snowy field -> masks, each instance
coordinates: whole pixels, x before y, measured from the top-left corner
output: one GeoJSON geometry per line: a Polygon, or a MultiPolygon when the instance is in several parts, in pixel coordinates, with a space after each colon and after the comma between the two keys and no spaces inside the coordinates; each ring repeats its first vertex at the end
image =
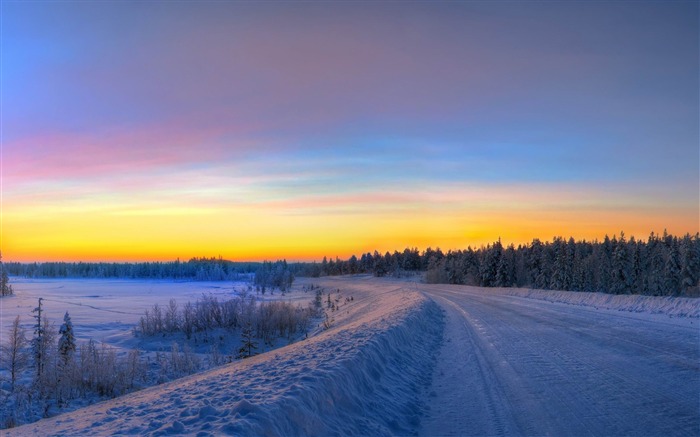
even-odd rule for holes
{"type": "MultiPolygon", "coordinates": [[[[43,298],[44,313],[59,329],[66,311],[70,314],[78,341],[93,340],[106,343],[114,347],[128,349],[138,346],[138,340],[131,333],[146,310],[157,304],[164,308],[172,297],[181,305],[189,301],[194,302],[204,294],[210,294],[221,300],[230,299],[248,288],[245,282],[178,282],[170,280],[118,280],[96,279],[31,279],[12,277],[11,282],[15,295],[0,299],[0,341],[4,341],[4,335],[16,316],[19,315],[30,337],[34,320],[32,310],[38,305],[38,298],[43,298]]],[[[312,299],[312,294],[299,291],[281,296],[279,292],[262,296],[257,293],[255,298],[305,302],[312,299]]]]}
{"type": "Polygon", "coordinates": [[[334,291],[333,298],[339,297],[340,309],[331,314],[328,328],[310,338],[261,355],[105,402],[77,411],[21,427],[3,431],[7,435],[110,435],[119,434],[142,435],[178,434],[217,435],[403,435],[416,433],[425,410],[421,400],[430,383],[431,370],[434,365],[434,347],[440,340],[442,316],[437,305],[419,293],[406,288],[403,284],[364,278],[356,279],[332,278],[314,282],[334,291]]]}
{"type": "Polygon", "coordinates": [[[359,276],[300,280],[296,287],[313,282],[326,288],[340,304],[323,327],[306,339],[264,354],[26,426],[3,431],[7,435],[152,435],[175,434],[208,435],[560,435],[649,436],[700,435],[700,333],[697,316],[700,300],[643,299],[633,295],[611,300],[606,294],[583,298],[576,293],[555,293],[551,303],[538,292],[415,283],[359,276]]]}

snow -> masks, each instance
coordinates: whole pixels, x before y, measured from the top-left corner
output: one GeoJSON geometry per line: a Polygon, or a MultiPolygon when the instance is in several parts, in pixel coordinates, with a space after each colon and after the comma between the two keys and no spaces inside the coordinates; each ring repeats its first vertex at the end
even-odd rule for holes
{"type": "MultiPolygon", "coordinates": [[[[15,291],[14,295],[0,298],[0,341],[4,341],[4,333],[18,314],[21,318],[21,322],[30,336],[34,321],[32,311],[38,305],[38,298],[43,298],[45,314],[58,330],[65,313],[69,312],[78,342],[86,341],[90,339],[123,349],[144,346],[133,336],[132,331],[146,310],[157,304],[164,308],[172,297],[182,306],[188,301],[194,302],[204,294],[210,294],[221,299],[228,299],[247,288],[248,284],[243,282],[215,281],[210,282],[157,280],[65,279],[31,279],[12,277],[11,284],[15,291]]],[[[305,303],[312,298],[312,293],[296,292],[283,295],[278,290],[272,296],[269,292],[265,295],[255,294],[258,300],[280,300],[305,303]]]]}
{"type": "Polygon", "coordinates": [[[327,289],[340,290],[341,303],[339,310],[332,313],[331,326],[306,340],[258,356],[29,425],[4,431],[8,435],[92,435],[137,434],[156,435],[173,433],[227,435],[403,435],[417,432],[424,409],[422,394],[430,383],[436,345],[442,330],[442,316],[436,304],[419,293],[393,282],[378,282],[362,279],[325,279],[322,284],[327,289]]]}
{"type": "Polygon", "coordinates": [[[171,297],[184,304],[188,300],[193,302],[205,292],[220,296],[232,294],[234,287],[243,288],[244,283],[220,282],[178,282],[162,280],[110,280],[88,279],[29,279],[13,277],[11,281],[14,291],[14,295],[0,299],[0,326],[4,332],[18,314],[21,318],[21,324],[30,330],[34,322],[32,311],[37,305],[40,297],[44,299],[43,306],[46,316],[59,327],[65,312],[69,313],[75,329],[76,339],[80,341],[94,340],[100,342],[105,342],[115,347],[130,347],[133,339],[131,331],[145,311],[157,303],[162,306],[166,305],[171,297]]]}
{"type": "MultiPolygon", "coordinates": [[[[592,435],[679,436],[700,434],[700,334],[697,318],[613,310],[512,296],[513,290],[441,285],[417,285],[445,310],[446,320],[444,335],[429,395],[432,408],[422,421],[420,435],[592,435]]],[[[654,298],[644,306],[631,305],[638,299],[607,299],[600,295],[600,302],[621,302],[621,307],[626,309],[676,312],[680,308],[691,304],[668,305],[665,298],[654,298]]],[[[557,292],[553,295],[565,300],[567,293],[557,292]]],[[[589,298],[586,303],[599,303],[589,298]]],[[[694,313],[683,309],[682,314],[694,313]]]]}
{"type": "Polygon", "coordinates": [[[505,288],[496,290],[509,295],[553,302],[558,302],[576,305],[638,313],[663,314],[670,316],[700,318],[700,299],[679,297],[662,297],[635,295],[617,295],[601,293],[561,291],[511,288],[505,288]]]}
{"type": "MultiPolygon", "coordinates": [[[[339,309],[329,314],[329,328],[317,325],[308,339],[238,362],[18,428],[3,431],[3,435],[109,435],[113,434],[287,435],[700,435],[700,332],[698,328],[699,300],[510,289],[498,289],[428,284],[360,276],[300,280],[301,284],[317,283],[339,297],[339,309]]],[[[313,297],[302,293],[300,299],[313,297]]]]}

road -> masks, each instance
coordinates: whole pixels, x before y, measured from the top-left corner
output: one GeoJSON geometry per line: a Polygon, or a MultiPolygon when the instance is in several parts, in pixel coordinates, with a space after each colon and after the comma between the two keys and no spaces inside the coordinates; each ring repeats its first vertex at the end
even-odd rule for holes
{"type": "Polygon", "coordinates": [[[692,326],[688,320],[681,322],[656,316],[607,311],[488,293],[478,288],[417,284],[417,288],[436,301],[446,312],[446,328],[429,397],[429,412],[422,422],[422,435],[434,436],[447,435],[476,436],[498,435],[599,436],[683,436],[700,435],[700,335],[697,318],[692,326]]]}

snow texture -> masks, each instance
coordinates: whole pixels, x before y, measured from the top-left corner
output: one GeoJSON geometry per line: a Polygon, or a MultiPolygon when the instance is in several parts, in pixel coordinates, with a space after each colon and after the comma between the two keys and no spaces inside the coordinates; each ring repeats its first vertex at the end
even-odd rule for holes
{"type": "Polygon", "coordinates": [[[547,301],[614,310],[639,313],[662,314],[671,316],[700,318],[700,298],[646,296],[640,295],[617,295],[601,293],[561,291],[511,288],[503,288],[496,291],[509,295],[547,301]]]}
{"type": "Polygon", "coordinates": [[[352,297],[352,301],[334,312],[330,328],[311,338],[249,359],[39,422],[4,431],[8,437],[18,435],[105,435],[122,434],[161,435],[170,434],[253,435],[403,435],[417,433],[425,407],[422,394],[430,384],[435,352],[442,330],[442,315],[437,305],[418,292],[406,290],[403,285],[389,282],[325,280],[324,286],[341,290],[341,297],[352,297]]]}
{"type": "Polygon", "coordinates": [[[309,339],[239,362],[39,422],[4,431],[7,436],[44,435],[182,434],[199,435],[428,435],[608,435],[667,436],[700,434],[700,337],[697,300],[542,291],[423,284],[358,276],[300,281],[319,284],[348,301],[331,313],[330,328],[318,327],[309,339]]]}
{"type": "MultiPolygon", "coordinates": [[[[700,435],[700,334],[697,318],[601,309],[511,296],[504,291],[472,287],[441,285],[418,285],[420,289],[433,298],[446,312],[446,327],[429,395],[433,406],[422,422],[421,435],[434,436],[456,435],[469,436],[501,435],[606,436],[679,436],[700,435]]],[[[643,307],[675,311],[681,306],[665,305],[666,298],[652,298],[657,304],[643,307]]],[[[624,308],[639,308],[628,304],[636,299],[613,299],[625,303],[624,308]]],[[[553,293],[563,297],[567,293],[553,293]]]]}

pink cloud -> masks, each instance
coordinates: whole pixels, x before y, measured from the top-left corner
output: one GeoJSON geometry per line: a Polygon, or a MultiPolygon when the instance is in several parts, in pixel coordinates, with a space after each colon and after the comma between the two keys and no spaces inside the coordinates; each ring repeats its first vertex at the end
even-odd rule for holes
{"type": "Polygon", "coordinates": [[[221,140],[224,132],[216,130],[207,131],[180,129],[175,125],[128,131],[113,130],[109,132],[82,134],[60,133],[34,135],[4,144],[3,157],[3,168],[6,181],[11,184],[25,181],[90,178],[122,173],[136,173],[156,171],[161,168],[217,161],[245,153],[256,146],[251,142],[243,140],[225,142],[221,140]]]}

